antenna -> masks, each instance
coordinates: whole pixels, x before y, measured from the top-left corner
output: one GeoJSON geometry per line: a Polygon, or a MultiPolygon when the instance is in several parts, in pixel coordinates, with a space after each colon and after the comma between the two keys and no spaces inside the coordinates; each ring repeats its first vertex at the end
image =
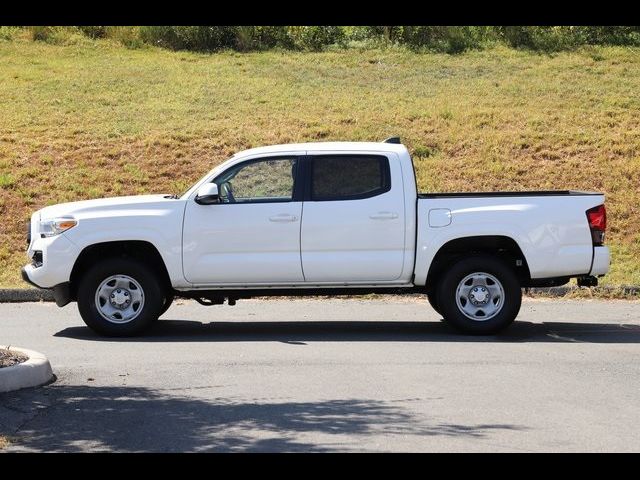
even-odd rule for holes
{"type": "Polygon", "coordinates": [[[394,137],[390,137],[384,140],[383,143],[400,144],[401,144],[401,142],[400,137],[396,136],[394,137]]]}

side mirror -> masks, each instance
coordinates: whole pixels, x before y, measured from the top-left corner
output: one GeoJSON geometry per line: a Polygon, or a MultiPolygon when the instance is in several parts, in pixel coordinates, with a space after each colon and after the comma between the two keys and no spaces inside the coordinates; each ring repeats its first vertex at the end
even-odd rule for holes
{"type": "Polygon", "coordinates": [[[197,194],[195,198],[195,202],[202,205],[207,205],[219,203],[219,196],[218,185],[214,183],[208,183],[198,188],[197,194]]]}

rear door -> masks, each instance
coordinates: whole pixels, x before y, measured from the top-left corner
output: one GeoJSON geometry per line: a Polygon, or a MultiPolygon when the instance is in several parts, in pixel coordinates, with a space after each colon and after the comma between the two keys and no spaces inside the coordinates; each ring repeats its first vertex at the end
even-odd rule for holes
{"type": "Polygon", "coordinates": [[[305,198],[303,205],[301,237],[301,252],[304,277],[306,282],[349,283],[384,282],[397,280],[402,275],[405,240],[405,220],[404,196],[400,166],[395,154],[352,153],[338,154],[312,154],[307,158],[305,198]]]}

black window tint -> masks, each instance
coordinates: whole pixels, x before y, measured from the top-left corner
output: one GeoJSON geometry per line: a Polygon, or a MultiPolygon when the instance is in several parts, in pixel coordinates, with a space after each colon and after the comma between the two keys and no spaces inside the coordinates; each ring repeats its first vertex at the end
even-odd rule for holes
{"type": "Polygon", "coordinates": [[[388,159],[382,156],[367,156],[363,155],[343,156],[317,156],[313,158],[312,167],[312,177],[311,196],[313,200],[330,200],[367,198],[388,191],[390,187],[388,159]]]}

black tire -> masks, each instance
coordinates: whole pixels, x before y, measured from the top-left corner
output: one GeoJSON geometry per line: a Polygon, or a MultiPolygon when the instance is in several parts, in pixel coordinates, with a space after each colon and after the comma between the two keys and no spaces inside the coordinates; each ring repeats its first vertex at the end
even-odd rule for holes
{"type": "Polygon", "coordinates": [[[138,335],[148,328],[159,316],[164,303],[164,293],[154,271],[142,263],[134,259],[126,258],[112,258],[103,260],[87,270],[80,280],[77,295],[78,308],[81,316],[87,326],[100,335],[124,337],[138,335]],[[114,275],[125,275],[135,280],[142,289],[144,300],[140,312],[136,312],[135,318],[125,323],[114,323],[106,319],[100,312],[96,304],[96,293],[102,282],[114,275]]]}
{"type": "MultiPolygon", "coordinates": [[[[519,280],[514,271],[502,260],[494,256],[478,254],[461,259],[445,271],[438,285],[436,298],[439,309],[446,322],[461,332],[468,334],[484,335],[493,334],[505,329],[513,322],[518,314],[521,304],[522,292],[519,280]],[[483,272],[493,276],[498,280],[504,291],[501,308],[494,316],[482,321],[469,318],[458,305],[456,294],[458,286],[469,274],[483,272]]],[[[466,299],[459,301],[466,304],[466,299]]]]}
{"type": "Polygon", "coordinates": [[[427,298],[430,304],[434,311],[440,315],[442,315],[439,308],[435,292],[431,291],[427,292],[427,298]]]}
{"type": "Polygon", "coordinates": [[[163,305],[159,314],[159,316],[161,316],[169,309],[172,304],[174,299],[174,295],[171,293],[166,293],[164,296],[163,301],[163,305]]]}

